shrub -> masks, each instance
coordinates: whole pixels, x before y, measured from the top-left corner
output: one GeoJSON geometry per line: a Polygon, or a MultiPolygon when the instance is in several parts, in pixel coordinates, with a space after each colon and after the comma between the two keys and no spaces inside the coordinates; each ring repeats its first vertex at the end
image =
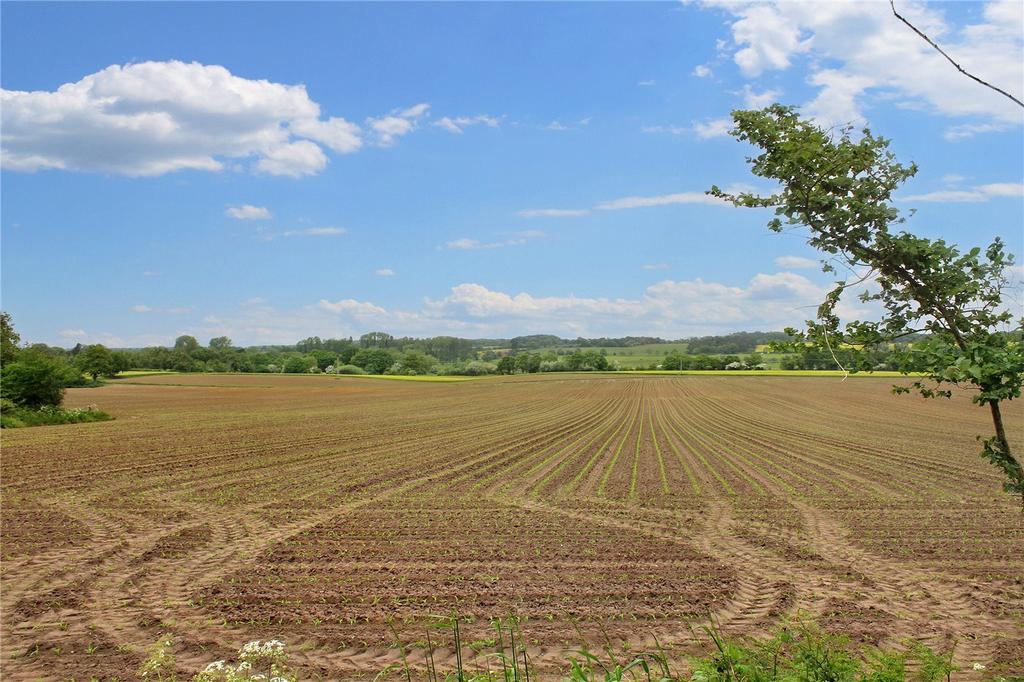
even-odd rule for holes
{"type": "Polygon", "coordinates": [[[106,421],[114,418],[93,406],[81,408],[65,408],[50,405],[35,409],[15,405],[4,399],[0,405],[0,428],[17,428],[21,427],[106,421]]]}
{"type": "Polygon", "coordinates": [[[347,364],[336,368],[335,371],[336,374],[359,375],[367,374],[366,370],[355,365],[347,364]]]}
{"type": "Polygon", "coordinates": [[[64,362],[36,351],[24,350],[17,355],[17,360],[3,367],[0,382],[0,396],[19,406],[34,408],[60,405],[63,399],[65,387],[76,373],[64,362]]]}

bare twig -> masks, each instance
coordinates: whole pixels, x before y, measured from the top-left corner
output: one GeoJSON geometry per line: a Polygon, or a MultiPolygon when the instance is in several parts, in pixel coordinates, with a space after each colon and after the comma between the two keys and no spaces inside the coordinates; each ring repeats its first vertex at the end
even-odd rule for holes
{"type": "Polygon", "coordinates": [[[961,73],[982,85],[991,89],[1003,95],[1011,100],[1019,106],[1024,107],[1024,102],[1002,89],[968,72],[937,44],[925,34],[904,17],[897,12],[894,4],[894,0],[890,0],[890,4],[894,16],[906,25],[950,62],[961,73]]]}

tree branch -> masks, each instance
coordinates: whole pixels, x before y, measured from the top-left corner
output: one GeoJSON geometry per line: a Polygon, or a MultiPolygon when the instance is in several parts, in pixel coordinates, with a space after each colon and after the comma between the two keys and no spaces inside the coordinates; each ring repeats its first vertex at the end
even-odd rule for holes
{"type": "Polygon", "coordinates": [[[1002,89],[968,72],[938,45],[924,33],[913,25],[913,24],[897,12],[894,4],[894,0],[890,0],[890,4],[894,16],[906,25],[950,62],[961,73],[982,85],[991,89],[1003,95],[1011,100],[1019,106],[1024,107],[1024,102],[1002,89]]]}

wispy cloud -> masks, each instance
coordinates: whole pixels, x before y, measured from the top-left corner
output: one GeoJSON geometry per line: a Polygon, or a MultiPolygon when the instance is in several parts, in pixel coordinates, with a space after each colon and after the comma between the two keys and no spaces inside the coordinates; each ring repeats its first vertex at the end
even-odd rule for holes
{"type": "Polygon", "coordinates": [[[392,268],[380,268],[375,270],[375,275],[382,277],[389,277],[394,276],[395,272],[392,268]]]}
{"type": "Polygon", "coordinates": [[[596,208],[602,210],[617,210],[678,204],[689,204],[728,205],[724,201],[701,192],[682,192],[671,194],[652,196],[628,196],[604,202],[597,204],[596,208]]]}
{"type": "Polygon", "coordinates": [[[389,147],[394,145],[400,137],[408,134],[417,129],[419,120],[428,114],[430,107],[429,103],[421,103],[408,108],[392,110],[388,115],[377,118],[367,118],[367,125],[375,135],[377,145],[383,147],[389,147]]]}
{"type": "Polygon", "coordinates": [[[519,238],[500,241],[488,242],[482,242],[476,239],[470,238],[461,238],[456,240],[451,241],[444,243],[444,248],[455,250],[482,250],[495,249],[513,246],[519,246],[527,243],[527,238],[519,238]]]}
{"type": "Polygon", "coordinates": [[[526,218],[549,217],[574,217],[588,215],[591,211],[588,209],[570,209],[546,208],[544,209],[527,209],[518,211],[517,215],[526,218]]]}
{"type": "Polygon", "coordinates": [[[656,84],[656,80],[642,80],[637,83],[637,86],[642,87],[650,87],[656,84]]]}
{"type": "Polygon", "coordinates": [[[699,78],[704,78],[708,77],[712,75],[712,70],[708,66],[704,65],[697,65],[693,71],[693,75],[699,78]]]}
{"type": "Polygon", "coordinates": [[[500,119],[496,117],[485,115],[479,115],[471,117],[444,117],[432,123],[433,126],[437,126],[454,134],[462,134],[466,128],[478,125],[482,125],[492,128],[498,128],[500,124],[500,119]]]}
{"type": "Polygon", "coordinates": [[[819,267],[819,262],[813,259],[803,257],[786,255],[775,258],[774,263],[777,267],[785,269],[809,269],[819,267]]]}
{"type": "Polygon", "coordinates": [[[666,263],[655,263],[653,264],[646,264],[642,265],[642,269],[647,270],[666,270],[670,268],[670,265],[666,263]]]}
{"type": "Polygon", "coordinates": [[[991,184],[978,185],[968,189],[945,189],[932,192],[901,197],[900,201],[909,202],[967,203],[982,203],[998,198],[1019,198],[1024,197],[1024,183],[989,183],[991,184]]]}
{"type": "Polygon", "coordinates": [[[692,129],[684,127],[668,125],[657,125],[655,126],[648,126],[641,128],[641,132],[649,134],[662,134],[683,135],[692,132],[692,129]]]}
{"type": "Polygon", "coordinates": [[[225,214],[229,217],[239,220],[266,220],[271,218],[271,212],[266,207],[259,207],[247,204],[229,207],[225,210],[225,214]]]}
{"type": "Polygon", "coordinates": [[[313,228],[309,228],[289,230],[282,232],[281,236],[285,237],[302,236],[312,236],[316,237],[321,236],[339,236],[347,233],[346,228],[336,227],[317,227],[313,228]]]}

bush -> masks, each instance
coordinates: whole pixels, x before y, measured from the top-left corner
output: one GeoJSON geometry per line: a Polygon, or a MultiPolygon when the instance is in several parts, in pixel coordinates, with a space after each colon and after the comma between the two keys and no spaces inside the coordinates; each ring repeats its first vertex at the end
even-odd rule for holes
{"type": "Polygon", "coordinates": [[[17,406],[7,400],[2,400],[0,404],[0,428],[16,428],[30,426],[82,423],[110,420],[114,418],[93,406],[82,408],[65,408],[49,405],[36,409],[17,406]]]}
{"type": "Polygon", "coordinates": [[[60,405],[63,399],[65,387],[78,374],[64,362],[36,351],[24,350],[17,355],[17,360],[3,367],[0,379],[0,397],[8,400],[18,406],[33,408],[60,405]]]}
{"type": "Polygon", "coordinates": [[[363,375],[367,374],[366,370],[355,365],[348,364],[335,368],[335,374],[358,375],[363,375]]]}

